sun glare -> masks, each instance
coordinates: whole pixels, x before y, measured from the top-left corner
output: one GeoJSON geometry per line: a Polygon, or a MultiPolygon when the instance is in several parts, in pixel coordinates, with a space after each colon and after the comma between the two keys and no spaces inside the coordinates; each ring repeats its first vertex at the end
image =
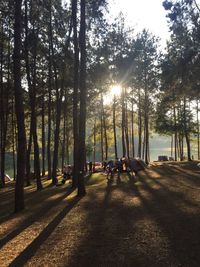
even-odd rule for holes
{"type": "Polygon", "coordinates": [[[114,96],[119,96],[121,93],[121,86],[119,85],[115,85],[111,87],[111,94],[114,96]]]}

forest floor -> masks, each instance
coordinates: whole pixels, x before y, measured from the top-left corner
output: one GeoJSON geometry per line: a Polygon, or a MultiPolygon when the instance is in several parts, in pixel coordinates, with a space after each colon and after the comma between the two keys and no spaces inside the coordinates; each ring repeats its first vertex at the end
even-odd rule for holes
{"type": "Polygon", "coordinates": [[[45,189],[39,192],[35,192],[35,186],[25,189],[26,209],[18,215],[11,214],[13,199],[13,186],[11,182],[5,189],[0,191],[0,266],[29,266],[40,267],[44,266],[97,267],[121,267],[125,266],[136,267],[162,266],[171,267],[180,266],[191,267],[200,266],[200,169],[196,166],[198,162],[184,162],[180,163],[170,162],[163,163],[155,162],[147,169],[138,173],[136,177],[123,173],[119,178],[117,174],[111,179],[107,180],[105,175],[100,173],[94,174],[87,179],[87,193],[85,197],[78,198],[75,191],[71,191],[69,182],[63,186],[51,187],[49,181],[43,182],[45,189]]]}

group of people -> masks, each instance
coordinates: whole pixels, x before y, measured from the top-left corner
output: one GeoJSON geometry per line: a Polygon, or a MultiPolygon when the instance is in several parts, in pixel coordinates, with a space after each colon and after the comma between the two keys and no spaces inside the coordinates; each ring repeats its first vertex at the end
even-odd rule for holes
{"type": "MultiPolygon", "coordinates": [[[[122,158],[114,160],[104,161],[102,165],[103,169],[103,170],[107,175],[107,179],[110,175],[112,177],[116,171],[117,172],[119,176],[121,173],[125,171],[128,172],[132,172],[132,174],[136,175],[138,171],[143,170],[145,169],[147,165],[146,165],[144,161],[138,158],[129,158],[125,157],[123,158],[122,158]]],[[[65,165],[63,169],[63,173],[62,184],[65,184],[66,181],[72,178],[73,170],[73,166],[71,165],[65,165]]],[[[92,164],[92,162],[89,162],[89,172],[95,172],[95,165],[92,164]]]]}
{"type": "Polygon", "coordinates": [[[103,164],[104,171],[107,175],[108,176],[114,176],[112,175],[116,172],[118,172],[118,174],[122,173],[123,171],[130,172],[134,173],[136,175],[138,171],[143,170],[147,167],[147,166],[144,161],[138,158],[128,158],[124,157],[124,158],[117,159],[114,161],[115,160],[111,160],[107,162],[105,161],[103,164]]]}

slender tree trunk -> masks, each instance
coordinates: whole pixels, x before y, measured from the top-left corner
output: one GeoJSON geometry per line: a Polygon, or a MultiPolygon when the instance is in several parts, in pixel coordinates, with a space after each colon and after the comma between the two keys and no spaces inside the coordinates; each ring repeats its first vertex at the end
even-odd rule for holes
{"type": "Polygon", "coordinates": [[[199,101],[197,98],[197,145],[198,149],[197,154],[197,159],[200,160],[200,138],[199,123],[199,101]]]}
{"type": "Polygon", "coordinates": [[[60,125],[61,111],[63,92],[64,88],[64,84],[63,77],[62,78],[62,84],[59,93],[58,81],[58,77],[55,59],[54,53],[53,40],[52,21],[52,9],[51,2],[50,0],[49,13],[49,17],[50,19],[49,24],[49,28],[50,46],[52,55],[53,67],[55,84],[56,96],[56,119],[55,124],[56,124],[55,128],[54,137],[54,151],[53,155],[52,174],[52,184],[55,185],[57,184],[57,173],[58,159],[59,143],[60,125]]]}
{"type": "Polygon", "coordinates": [[[78,196],[80,196],[85,195],[86,191],[85,192],[84,175],[85,156],[86,154],[85,142],[86,120],[86,98],[87,94],[86,85],[86,35],[85,37],[86,29],[86,23],[85,14],[86,4],[85,0],[81,0],[81,4],[80,9],[81,9],[80,28],[80,52],[81,56],[80,61],[80,110],[79,131],[79,165],[78,186],[78,196]]]}
{"type": "Polygon", "coordinates": [[[124,89],[122,89],[122,124],[121,122],[122,128],[122,149],[123,157],[127,156],[126,155],[126,151],[125,138],[125,108],[124,97],[125,97],[124,93],[124,89]]]}
{"type": "Polygon", "coordinates": [[[14,97],[12,97],[12,153],[13,169],[13,177],[15,181],[16,179],[16,164],[15,160],[16,162],[15,157],[15,144],[16,142],[15,143],[16,136],[15,131],[15,127],[14,112],[15,114],[14,109],[15,111],[14,102],[14,97]]]}
{"type": "Polygon", "coordinates": [[[145,112],[144,116],[145,132],[145,163],[147,164],[149,163],[149,159],[148,154],[149,154],[148,150],[149,146],[149,113],[148,109],[149,101],[148,97],[147,88],[145,88],[145,112]]]}
{"type": "Polygon", "coordinates": [[[21,64],[20,59],[21,55],[21,8],[22,0],[15,0],[15,12],[14,35],[14,53],[13,57],[14,71],[14,79],[15,101],[15,105],[17,124],[18,131],[17,134],[18,138],[17,165],[17,174],[15,186],[15,212],[18,212],[24,209],[24,180],[25,176],[26,148],[26,136],[24,120],[23,92],[21,85],[21,64]]]}
{"type": "Polygon", "coordinates": [[[63,87],[62,89],[61,87],[60,98],[57,98],[56,109],[56,127],[54,137],[54,152],[53,161],[52,178],[52,184],[57,184],[57,173],[58,159],[59,141],[60,125],[61,111],[63,91],[63,87]]]}
{"type": "Polygon", "coordinates": [[[101,94],[101,99],[102,111],[103,127],[104,134],[105,146],[105,159],[107,162],[108,156],[108,141],[107,136],[106,121],[104,108],[103,101],[103,97],[101,94]]]}
{"type": "Polygon", "coordinates": [[[73,138],[74,142],[73,151],[73,166],[74,164],[73,171],[73,176],[72,187],[77,187],[78,177],[78,144],[79,140],[78,135],[78,95],[79,75],[79,50],[78,46],[77,25],[77,0],[72,0],[72,12],[73,30],[74,36],[73,34],[74,54],[74,75],[73,80],[74,78],[73,85],[73,138]]]}
{"type": "Polygon", "coordinates": [[[146,125],[144,121],[143,130],[143,139],[142,154],[142,159],[145,160],[145,153],[146,139],[146,125]]]}
{"type": "Polygon", "coordinates": [[[52,93],[51,95],[52,87],[52,64],[50,44],[49,47],[49,58],[48,75],[48,134],[47,149],[47,153],[48,171],[48,178],[50,181],[51,177],[52,170],[51,163],[51,129],[52,123],[51,125],[52,117],[52,111],[51,113],[52,105],[52,93]]]}
{"type": "Polygon", "coordinates": [[[177,161],[177,125],[176,110],[175,106],[174,104],[173,111],[174,125],[175,129],[174,140],[174,153],[175,161],[177,161]]]}
{"type": "MultiPolygon", "coordinates": [[[[66,157],[67,163],[69,166],[69,129],[67,126],[66,137],[66,157]]],[[[68,120],[67,123],[68,125],[68,120]]]]}
{"type": "Polygon", "coordinates": [[[31,129],[30,136],[31,134],[33,138],[34,148],[34,175],[36,179],[37,186],[37,190],[41,190],[42,186],[40,174],[40,167],[39,150],[37,134],[37,125],[36,104],[36,65],[37,49],[38,33],[36,33],[34,27],[33,30],[34,37],[33,44],[33,66],[32,83],[31,80],[31,76],[29,59],[28,50],[28,27],[27,8],[27,0],[25,2],[25,33],[26,37],[25,44],[25,51],[26,71],[29,90],[29,95],[31,111],[31,124],[30,131],[31,129]]]}
{"type": "Polygon", "coordinates": [[[30,126],[29,137],[28,146],[26,154],[26,186],[30,186],[31,185],[30,178],[31,168],[30,157],[32,145],[32,121],[31,119],[30,126]]]}
{"type": "Polygon", "coordinates": [[[0,173],[1,181],[0,186],[4,187],[5,185],[5,148],[4,143],[5,121],[4,106],[5,108],[4,99],[4,94],[3,75],[3,46],[4,40],[3,35],[4,37],[3,28],[3,20],[2,22],[1,29],[1,33],[2,37],[1,42],[0,61],[0,122],[1,126],[0,141],[0,173]]]}
{"type": "Polygon", "coordinates": [[[43,93],[42,106],[42,113],[41,115],[42,119],[41,117],[42,125],[42,176],[45,176],[45,163],[46,157],[45,159],[46,155],[46,149],[45,134],[45,99],[44,101],[45,97],[45,93],[43,93]]]}
{"type": "Polygon", "coordinates": [[[96,118],[95,116],[94,125],[94,129],[93,142],[94,142],[93,149],[93,165],[95,168],[96,156],[96,118]]]}
{"type": "Polygon", "coordinates": [[[114,95],[113,104],[113,125],[114,141],[114,147],[115,155],[115,159],[118,159],[117,147],[117,143],[116,128],[116,113],[115,115],[116,111],[116,98],[114,95]]]}
{"type": "Polygon", "coordinates": [[[34,172],[36,180],[37,186],[37,190],[41,190],[43,187],[42,188],[40,169],[40,163],[39,150],[37,132],[37,123],[36,104],[36,65],[37,47],[37,42],[38,34],[36,34],[36,38],[34,46],[34,60],[33,67],[34,65],[33,74],[33,83],[32,90],[29,95],[33,97],[30,100],[31,108],[33,123],[33,134],[34,152],[34,172]]]}
{"type": "Polygon", "coordinates": [[[191,152],[190,143],[190,139],[188,129],[186,114],[186,98],[184,95],[184,108],[183,106],[184,110],[184,132],[186,141],[187,149],[187,157],[190,162],[191,160],[191,152]]]}
{"type": "Polygon", "coordinates": [[[135,155],[135,145],[134,142],[135,142],[134,138],[135,140],[134,135],[134,115],[133,106],[133,102],[132,100],[132,104],[131,117],[131,134],[132,148],[132,156],[134,159],[135,155]]]}
{"type": "MultiPolygon", "coordinates": [[[[4,179],[5,173],[5,163],[6,147],[7,133],[8,125],[9,109],[9,105],[10,85],[10,32],[9,34],[8,53],[7,60],[8,58],[7,67],[7,87],[3,86],[3,40],[2,40],[1,59],[1,87],[3,98],[1,102],[2,102],[2,125],[1,123],[2,129],[2,133],[1,138],[2,136],[1,143],[1,175],[3,183],[2,183],[4,187],[5,183],[4,179]]],[[[2,24],[2,37],[3,35],[3,22],[2,24]]]]}
{"type": "Polygon", "coordinates": [[[130,155],[129,150],[130,150],[129,147],[129,137],[128,122],[128,115],[127,104],[126,102],[125,109],[125,133],[126,145],[127,157],[129,158],[130,155]]]}
{"type": "Polygon", "coordinates": [[[141,97],[140,88],[138,91],[138,98],[139,96],[138,103],[138,157],[141,158],[142,144],[142,119],[141,104],[141,97]]]}
{"type": "Polygon", "coordinates": [[[62,148],[62,162],[61,167],[62,165],[62,171],[64,167],[65,158],[65,156],[66,148],[65,150],[66,144],[66,128],[67,124],[66,126],[67,122],[67,95],[65,91],[65,100],[64,104],[63,119],[63,133],[62,148]]]}
{"type": "Polygon", "coordinates": [[[102,108],[101,110],[101,133],[100,131],[101,137],[101,161],[103,165],[104,159],[104,153],[103,138],[103,119],[102,108]]]}
{"type": "Polygon", "coordinates": [[[174,141],[174,137],[172,133],[171,138],[171,157],[173,157],[173,153],[174,141]]]}

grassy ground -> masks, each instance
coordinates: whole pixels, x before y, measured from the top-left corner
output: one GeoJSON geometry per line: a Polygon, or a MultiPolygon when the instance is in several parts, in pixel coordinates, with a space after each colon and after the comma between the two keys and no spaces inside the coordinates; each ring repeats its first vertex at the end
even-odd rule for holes
{"type": "Polygon", "coordinates": [[[1,205],[0,210],[1,215],[0,222],[0,266],[68,266],[73,267],[120,266],[185,266],[189,267],[200,266],[200,256],[199,251],[200,243],[200,170],[196,166],[196,162],[172,163],[156,163],[146,170],[139,173],[137,177],[132,177],[124,174],[119,177],[115,175],[113,179],[107,180],[105,174],[94,174],[87,182],[87,195],[83,198],[77,198],[76,193],[71,190],[69,184],[58,187],[50,187],[48,181],[44,182],[46,188],[41,192],[35,192],[34,186],[26,190],[26,210],[17,216],[10,213],[13,191],[12,184],[5,190],[0,192],[1,205]]]}

